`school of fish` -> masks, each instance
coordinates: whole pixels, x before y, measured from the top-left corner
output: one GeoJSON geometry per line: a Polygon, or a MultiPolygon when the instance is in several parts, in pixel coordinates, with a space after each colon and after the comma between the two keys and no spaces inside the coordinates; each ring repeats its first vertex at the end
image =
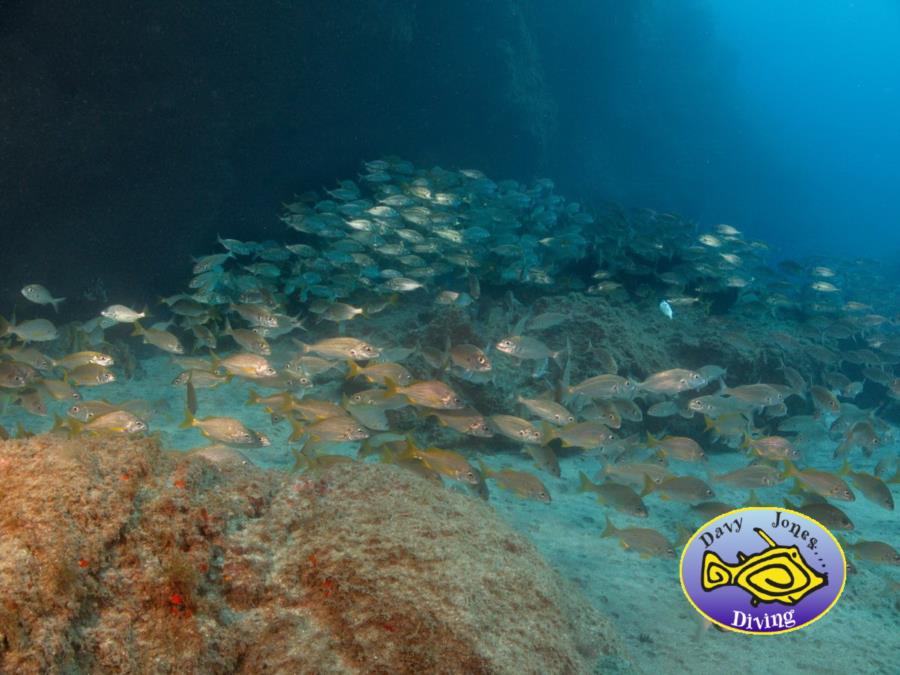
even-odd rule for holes
{"type": "Polygon", "coordinates": [[[384,461],[488,500],[492,487],[555,508],[549,485],[597,502],[607,528],[601,533],[645,557],[675,557],[685,533],[660,528],[615,526],[611,517],[650,524],[659,499],[676,503],[691,526],[745,504],[788,506],[842,532],[846,550],[857,563],[899,565],[900,556],[889,537],[849,518],[841,506],[860,498],[893,512],[892,486],[900,482],[896,447],[900,407],[900,297],[867,261],[769,261],[768,247],[726,224],[704,230],[676,215],[606,203],[591,210],[558,195],[551,180],[494,182],[479,170],[420,169],[404,159],[388,158],[364,163],[359,178],[292,198],[283,208],[284,241],[218,240],[218,250],[196,258],[184,292],[156,301],[98,306],[95,315],[57,326],[48,316],[65,315],[66,301],[32,279],[20,280],[25,301],[0,317],[0,437],[21,436],[48,430],[62,434],[196,434],[211,442],[194,450],[212,461],[254,461],[254,452],[277,452],[297,471],[317,472],[338,461],[384,461]],[[643,360],[630,359],[629,336],[610,332],[602,317],[627,313],[641,321],[636,333],[684,334],[679,359],[651,371],[643,360]],[[124,382],[140,382],[143,365],[161,354],[172,375],[166,400],[124,400],[115,393],[124,382]],[[154,429],[154,417],[164,405],[185,409],[181,428],[154,429]],[[267,411],[268,428],[252,428],[236,413],[245,403],[267,411]],[[216,410],[210,390],[235,392],[228,411],[216,410]],[[699,327],[720,336],[715,345],[697,340],[699,327]],[[719,488],[744,497],[729,503],[715,499],[719,488]],[[522,471],[520,458],[528,457],[534,468],[522,471]],[[601,467],[588,476],[586,458],[601,467]]]}

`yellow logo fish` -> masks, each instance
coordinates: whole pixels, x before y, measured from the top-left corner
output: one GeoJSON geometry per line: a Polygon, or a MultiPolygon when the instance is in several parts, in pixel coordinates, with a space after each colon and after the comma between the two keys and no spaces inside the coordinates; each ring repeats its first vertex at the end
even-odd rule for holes
{"type": "Polygon", "coordinates": [[[751,605],[755,607],[761,602],[768,603],[777,602],[787,605],[795,605],[807,595],[818,588],[828,584],[828,575],[818,573],[809,566],[796,546],[779,546],[760,528],[753,528],[769,547],[749,557],[739,551],[737,564],[728,564],[712,551],[706,552],[703,559],[701,580],[703,590],[709,591],[722,586],[736,586],[752,594],[751,605]]]}

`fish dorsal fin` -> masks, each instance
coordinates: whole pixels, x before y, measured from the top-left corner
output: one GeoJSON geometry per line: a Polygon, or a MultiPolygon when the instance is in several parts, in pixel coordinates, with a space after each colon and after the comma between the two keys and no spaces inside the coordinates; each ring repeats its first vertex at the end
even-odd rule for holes
{"type": "Polygon", "coordinates": [[[517,336],[521,336],[524,332],[526,323],[531,316],[531,312],[527,312],[527,313],[523,315],[515,325],[512,331],[512,335],[517,336]]]}
{"type": "Polygon", "coordinates": [[[761,528],[754,528],[754,531],[768,544],[770,548],[774,548],[778,546],[761,528]]]}

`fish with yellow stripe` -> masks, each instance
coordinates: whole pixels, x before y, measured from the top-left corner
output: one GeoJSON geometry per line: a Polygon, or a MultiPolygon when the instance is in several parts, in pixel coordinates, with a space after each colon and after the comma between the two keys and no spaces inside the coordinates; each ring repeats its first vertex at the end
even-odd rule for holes
{"type": "Polygon", "coordinates": [[[828,584],[828,573],[820,573],[810,567],[796,546],[780,546],[760,528],[753,529],[767,543],[769,547],[750,556],[741,552],[737,554],[738,561],[735,565],[724,562],[715,552],[708,551],[703,555],[701,585],[706,592],[724,586],[736,586],[751,594],[751,605],[755,607],[761,602],[766,603],[778,602],[787,605],[795,605],[810,593],[828,584]]]}

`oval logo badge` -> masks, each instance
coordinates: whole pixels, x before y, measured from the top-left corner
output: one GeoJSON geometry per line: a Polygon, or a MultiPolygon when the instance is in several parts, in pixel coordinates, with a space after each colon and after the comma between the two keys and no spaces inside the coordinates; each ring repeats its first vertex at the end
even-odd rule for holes
{"type": "Polygon", "coordinates": [[[682,588],[691,604],[709,620],[728,630],[754,634],[777,634],[799,629],[817,620],[832,608],[843,591],[846,573],[846,561],[840,545],[825,527],[801,513],[772,507],[751,507],[732,511],[707,522],[689,540],[682,553],[680,571],[682,588]]]}

